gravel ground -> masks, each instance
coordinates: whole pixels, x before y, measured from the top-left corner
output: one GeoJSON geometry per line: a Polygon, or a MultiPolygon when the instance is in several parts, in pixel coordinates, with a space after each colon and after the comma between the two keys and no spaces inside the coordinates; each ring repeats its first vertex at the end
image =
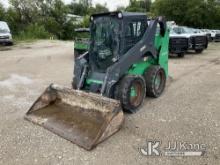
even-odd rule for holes
{"type": "Polygon", "coordinates": [[[89,152],[65,140],[42,128],[24,120],[23,117],[31,105],[50,83],[54,83],[69,86],[72,78],[73,62],[73,44],[70,42],[48,41],[39,41],[34,43],[22,44],[8,48],[0,48],[0,158],[0,164],[4,165],[19,164],[26,165],[33,164],[50,165],[60,164],[101,165],[106,164],[123,165],[127,164],[150,165],[220,165],[220,48],[220,43],[215,43],[211,44],[208,50],[201,54],[190,53],[182,59],[174,57],[170,59],[169,66],[171,81],[167,87],[165,93],[159,99],[151,99],[147,98],[143,106],[139,112],[133,115],[126,114],[125,122],[121,130],[116,134],[106,141],[97,146],[93,151],[89,152]],[[164,155],[157,157],[144,156],[140,151],[139,148],[146,146],[146,139],[161,141],[160,151],[169,143],[167,142],[186,142],[192,144],[204,144],[206,148],[205,156],[201,157],[169,157],[164,155]]]}

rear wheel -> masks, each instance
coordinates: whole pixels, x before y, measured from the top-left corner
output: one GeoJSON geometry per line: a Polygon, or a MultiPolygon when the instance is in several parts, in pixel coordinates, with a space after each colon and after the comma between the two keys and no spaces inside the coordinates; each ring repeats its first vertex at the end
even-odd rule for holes
{"type": "Polygon", "coordinates": [[[122,106],[124,110],[131,113],[135,113],[140,107],[145,99],[146,87],[144,78],[141,76],[134,76],[130,75],[123,78],[119,86],[119,99],[121,102],[122,106]]]}
{"type": "Polygon", "coordinates": [[[163,92],[165,88],[166,84],[166,75],[164,69],[159,66],[155,65],[157,66],[152,66],[145,71],[144,76],[146,84],[146,95],[151,97],[158,98],[163,92]]]}
{"type": "Polygon", "coordinates": [[[183,58],[185,55],[185,53],[178,53],[178,55],[177,53],[178,57],[183,58]]]}

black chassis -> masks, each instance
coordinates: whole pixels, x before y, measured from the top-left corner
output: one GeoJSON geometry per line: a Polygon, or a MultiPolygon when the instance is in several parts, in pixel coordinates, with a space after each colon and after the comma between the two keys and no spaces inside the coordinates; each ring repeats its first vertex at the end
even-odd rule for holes
{"type": "MultiPolygon", "coordinates": [[[[141,40],[138,42],[129,50],[124,54],[111,66],[107,69],[105,73],[101,73],[93,70],[89,70],[91,69],[90,65],[93,65],[92,59],[88,52],[76,59],[75,60],[74,72],[74,76],[73,80],[76,85],[77,90],[81,90],[88,75],[88,72],[91,76],[89,77],[96,80],[99,80],[103,82],[100,89],[100,94],[107,97],[110,97],[111,95],[112,90],[114,90],[114,86],[122,77],[129,69],[132,65],[133,64],[138,62],[142,60],[147,56],[151,56],[156,59],[158,59],[159,51],[154,47],[154,43],[157,26],[159,23],[161,31],[160,32],[163,37],[167,29],[166,25],[166,21],[163,17],[159,17],[159,18],[150,21],[149,25],[144,34],[141,40]]],[[[121,21],[125,22],[131,19],[135,19],[136,16],[138,18],[142,15],[136,14],[138,15],[134,15],[130,13],[126,13],[128,14],[123,14],[123,18],[121,21]]],[[[97,16],[101,16],[106,14],[99,14],[97,15],[93,15],[94,17],[97,16]]],[[[146,24],[147,22],[147,18],[145,14],[141,14],[146,18],[146,24]]]]}

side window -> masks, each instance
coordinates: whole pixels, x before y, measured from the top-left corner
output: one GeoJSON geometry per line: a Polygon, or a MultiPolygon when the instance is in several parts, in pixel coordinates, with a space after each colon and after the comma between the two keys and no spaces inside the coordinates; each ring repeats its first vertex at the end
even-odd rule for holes
{"type": "Polygon", "coordinates": [[[142,37],[145,31],[146,31],[147,25],[146,21],[142,20],[137,20],[139,21],[132,21],[127,23],[125,27],[125,48],[124,53],[126,52],[136,44],[142,37]]]}
{"type": "Polygon", "coordinates": [[[137,28],[136,32],[136,36],[139,37],[141,36],[143,32],[142,31],[142,26],[143,26],[142,22],[137,22],[136,30],[137,28]]]}

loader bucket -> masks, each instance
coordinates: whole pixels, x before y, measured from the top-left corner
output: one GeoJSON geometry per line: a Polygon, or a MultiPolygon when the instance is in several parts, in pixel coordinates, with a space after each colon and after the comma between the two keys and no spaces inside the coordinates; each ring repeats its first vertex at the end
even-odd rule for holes
{"type": "Polygon", "coordinates": [[[99,95],[61,87],[51,84],[46,90],[37,100],[26,114],[24,118],[45,128],[58,135],[88,150],[92,149],[98,144],[103,141],[110,136],[118,131],[123,123],[124,117],[120,104],[118,101],[103,97],[99,95]]]}

